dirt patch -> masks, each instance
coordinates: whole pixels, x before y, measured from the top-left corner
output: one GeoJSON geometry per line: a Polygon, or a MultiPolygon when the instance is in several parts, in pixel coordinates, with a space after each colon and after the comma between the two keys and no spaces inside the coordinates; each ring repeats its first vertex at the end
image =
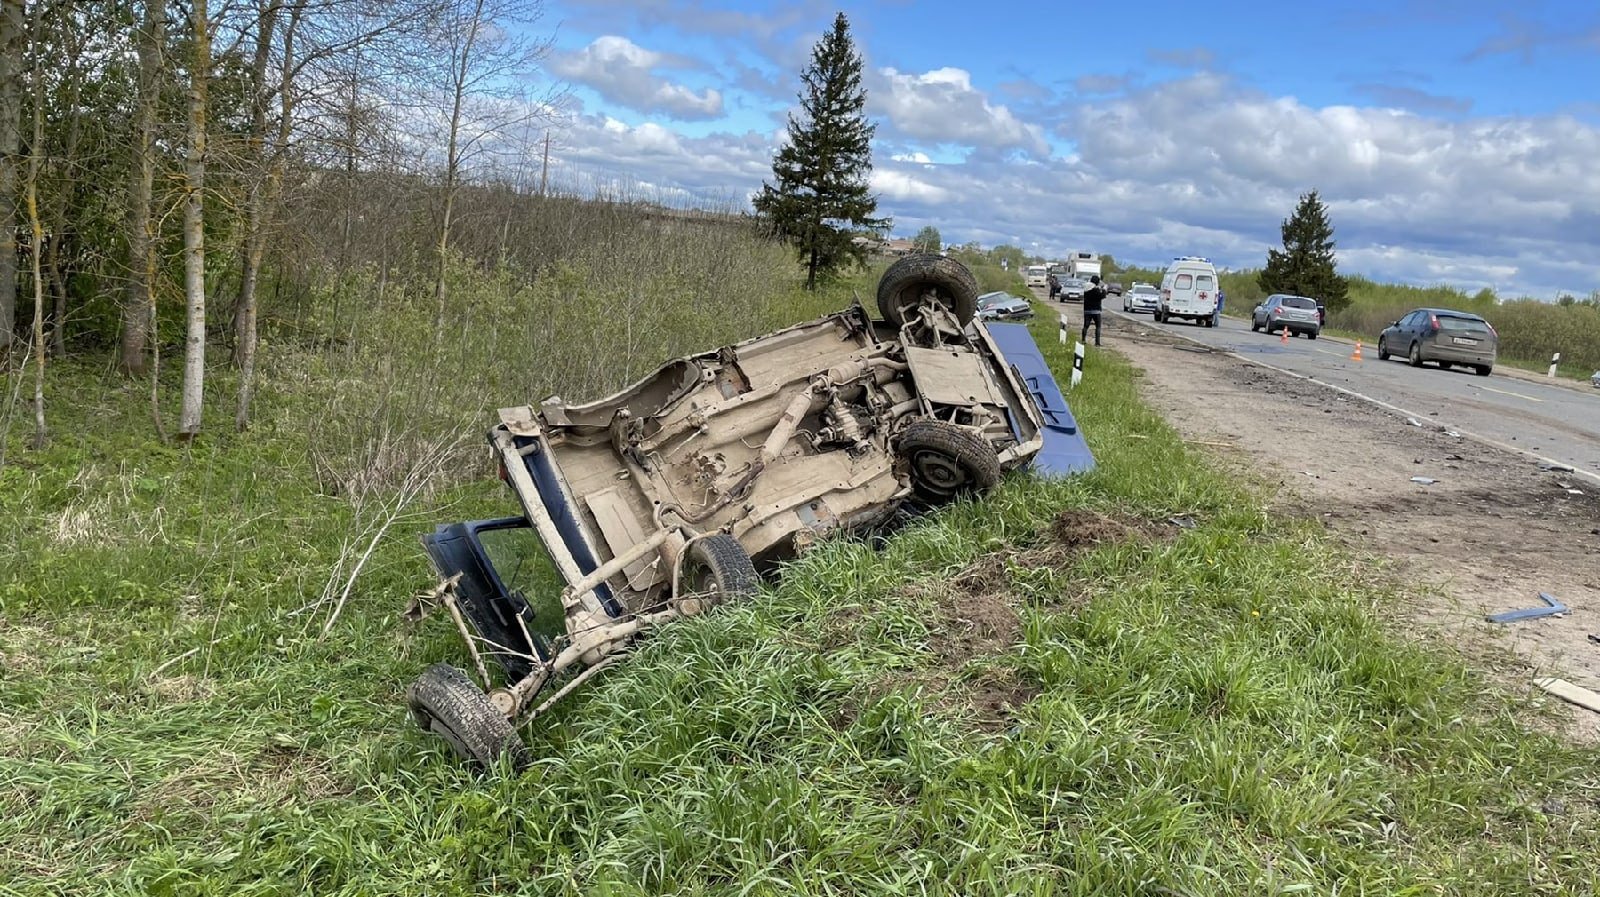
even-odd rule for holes
{"type": "MultiPolygon", "coordinates": [[[[1407,598],[1396,614],[1422,638],[1448,638],[1488,666],[1503,669],[1506,650],[1521,663],[1510,679],[1524,685],[1535,672],[1554,674],[1600,690],[1600,646],[1587,638],[1600,627],[1600,489],[1559,471],[1541,470],[1538,462],[1452,434],[1431,420],[1408,419],[1323,386],[1271,371],[1222,354],[1194,352],[1158,338],[1121,339],[1115,347],[1142,370],[1143,394],[1189,441],[1204,442],[1224,463],[1276,487],[1272,508],[1283,515],[1321,519],[1357,554],[1384,557],[1407,598]],[[1485,613],[1539,605],[1539,592],[1551,592],[1571,609],[1567,615],[1506,625],[1485,623],[1485,613]]],[[[1584,714],[1575,721],[1574,733],[1589,738],[1600,732],[1600,717],[1584,714]]]]}

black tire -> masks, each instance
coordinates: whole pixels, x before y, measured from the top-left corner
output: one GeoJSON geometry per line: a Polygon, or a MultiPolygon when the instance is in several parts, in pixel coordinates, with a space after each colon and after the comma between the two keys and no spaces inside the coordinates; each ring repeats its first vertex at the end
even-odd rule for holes
{"type": "Polygon", "coordinates": [[[1474,372],[1479,376],[1487,377],[1492,373],[1493,367],[1492,365],[1474,365],[1474,372]]]}
{"type": "Polygon", "coordinates": [[[695,542],[690,546],[682,574],[681,589],[702,597],[710,607],[732,600],[754,598],[759,591],[760,578],[754,567],[751,557],[734,537],[725,533],[717,533],[695,542]]]}
{"type": "Polygon", "coordinates": [[[976,302],[979,291],[978,283],[968,268],[957,260],[931,253],[907,256],[892,264],[880,279],[877,290],[877,305],[884,319],[897,327],[905,324],[901,306],[913,306],[920,301],[924,293],[931,290],[939,302],[952,312],[963,327],[976,315],[976,302]]]}
{"type": "Polygon", "coordinates": [[[1308,332],[1307,335],[1308,339],[1312,340],[1316,340],[1319,336],[1319,332],[1312,331],[1314,332],[1308,332]]]}
{"type": "Polygon", "coordinates": [[[913,485],[920,495],[936,501],[950,500],[966,493],[987,491],[998,483],[1002,472],[998,455],[993,447],[974,431],[942,421],[923,418],[911,422],[899,436],[897,452],[909,465],[913,485]]]}
{"type": "Polygon", "coordinates": [[[438,663],[429,667],[407,689],[407,702],[414,718],[421,728],[443,738],[460,757],[487,768],[505,757],[514,771],[524,769],[531,759],[527,748],[506,716],[496,709],[481,689],[460,669],[445,663],[438,663]]]}
{"type": "Polygon", "coordinates": [[[1378,345],[1378,357],[1380,361],[1387,361],[1391,356],[1387,349],[1385,340],[1381,335],[1378,345]]]}
{"type": "Polygon", "coordinates": [[[1413,342],[1409,350],[1408,361],[1411,366],[1419,368],[1423,366],[1423,361],[1419,343],[1413,342]]]}
{"type": "Polygon", "coordinates": [[[1252,315],[1251,325],[1251,329],[1252,333],[1261,331],[1260,325],[1252,315]]]}

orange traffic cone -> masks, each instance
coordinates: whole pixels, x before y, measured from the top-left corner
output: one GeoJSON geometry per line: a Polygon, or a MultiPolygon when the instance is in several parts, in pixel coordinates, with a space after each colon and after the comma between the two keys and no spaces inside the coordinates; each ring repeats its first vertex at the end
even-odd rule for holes
{"type": "Polygon", "coordinates": [[[1286,325],[1281,330],[1281,343],[1287,344],[1289,339],[1289,331],[1286,325]]]}
{"type": "Polygon", "coordinates": [[[1360,341],[1355,341],[1354,350],[1350,360],[1359,362],[1362,361],[1362,356],[1361,349],[1362,345],[1360,341]]]}

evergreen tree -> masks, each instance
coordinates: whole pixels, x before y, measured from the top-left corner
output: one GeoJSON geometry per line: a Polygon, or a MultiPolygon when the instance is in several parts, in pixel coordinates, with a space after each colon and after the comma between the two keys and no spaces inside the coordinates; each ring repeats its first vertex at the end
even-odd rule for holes
{"type": "Polygon", "coordinates": [[[1346,280],[1336,272],[1334,230],[1324,205],[1315,189],[1302,195],[1293,215],[1282,222],[1283,250],[1270,249],[1265,267],[1258,275],[1258,283],[1265,293],[1283,293],[1306,296],[1322,300],[1330,312],[1344,308],[1349,304],[1346,280]]]}
{"type": "Polygon", "coordinates": [[[922,228],[913,239],[913,244],[918,251],[925,252],[939,252],[943,247],[939,230],[930,225],[922,228]]]}
{"type": "Polygon", "coordinates": [[[865,265],[868,250],[853,239],[866,233],[887,231],[891,220],[875,217],[877,200],[869,191],[868,179],[871,171],[870,142],[876,128],[864,116],[866,94],[861,82],[863,61],[854,46],[845,14],[839,13],[832,29],[814,47],[811,63],[802,74],[801,117],[789,116],[787,144],[778,150],[773,163],[774,184],[765,183],[753,203],[757,212],[767,217],[778,234],[794,243],[800,261],[806,265],[808,290],[847,264],[865,265]]]}

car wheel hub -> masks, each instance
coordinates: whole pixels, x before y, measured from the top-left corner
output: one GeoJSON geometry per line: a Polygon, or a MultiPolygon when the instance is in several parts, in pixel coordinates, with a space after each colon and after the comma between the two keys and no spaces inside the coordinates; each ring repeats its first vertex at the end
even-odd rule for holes
{"type": "Polygon", "coordinates": [[[913,459],[913,467],[919,479],[928,487],[943,493],[953,493],[968,483],[969,478],[967,473],[956,460],[940,453],[929,451],[916,453],[913,459]]]}

